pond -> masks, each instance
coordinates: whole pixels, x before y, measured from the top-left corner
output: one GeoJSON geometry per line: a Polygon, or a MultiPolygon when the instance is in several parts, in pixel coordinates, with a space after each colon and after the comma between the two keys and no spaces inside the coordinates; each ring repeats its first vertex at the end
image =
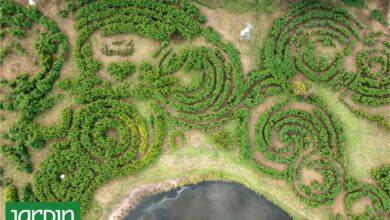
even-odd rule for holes
{"type": "Polygon", "coordinates": [[[221,220],[277,220],[292,219],[286,212],[263,197],[258,195],[249,189],[241,185],[233,183],[217,182],[213,181],[211,182],[204,182],[197,184],[191,184],[176,188],[170,191],[161,193],[143,198],[135,209],[131,210],[128,215],[123,219],[127,220],[221,220]]]}

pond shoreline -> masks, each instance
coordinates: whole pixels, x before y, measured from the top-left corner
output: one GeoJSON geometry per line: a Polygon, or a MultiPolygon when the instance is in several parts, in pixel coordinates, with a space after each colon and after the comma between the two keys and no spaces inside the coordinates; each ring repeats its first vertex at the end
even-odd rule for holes
{"type": "Polygon", "coordinates": [[[109,219],[112,220],[119,220],[123,219],[126,215],[138,205],[142,198],[164,192],[180,186],[181,185],[178,185],[180,181],[177,179],[173,179],[171,180],[163,181],[155,183],[145,184],[138,186],[137,186],[131,190],[130,194],[128,195],[124,201],[122,201],[110,216],[109,219]]]}
{"type": "Polygon", "coordinates": [[[168,192],[174,189],[187,185],[193,186],[197,186],[203,183],[222,183],[230,183],[246,188],[257,196],[259,196],[263,198],[267,201],[273,204],[285,212],[291,217],[290,213],[283,209],[275,203],[254,190],[242,183],[234,181],[229,180],[213,179],[203,179],[194,182],[189,179],[187,180],[171,179],[169,180],[137,186],[131,190],[127,197],[118,205],[112,213],[109,218],[111,220],[121,220],[128,215],[130,211],[134,210],[140,203],[143,198],[150,196],[156,195],[161,193],[168,192]]]}

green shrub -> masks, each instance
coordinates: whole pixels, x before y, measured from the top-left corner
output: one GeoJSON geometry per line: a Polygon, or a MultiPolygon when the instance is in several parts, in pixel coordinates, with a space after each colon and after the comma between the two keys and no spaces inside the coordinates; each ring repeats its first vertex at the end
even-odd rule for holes
{"type": "Polygon", "coordinates": [[[119,63],[110,63],[107,68],[108,73],[116,80],[123,80],[129,76],[131,74],[135,72],[135,69],[136,67],[134,63],[127,61],[119,63]]]}
{"type": "Polygon", "coordinates": [[[372,176],[376,181],[381,188],[386,191],[389,196],[390,194],[390,165],[388,164],[389,165],[384,165],[380,167],[376,168],[372,170],[372,176]]]}
{"type": "Polygon", "coordinates": [[[217,132],[213,134],[212,138],[214,143],[218,146],[224,148],[229,148],[231,147],[233,143],[233,139],[232,134],[227,131],[221,130],[222,131],[217,131],[217,132]]]}
{"type": "Polygon", "coordinates": [[[26,183],[22,188],[22,196],[23,194],[22,201],[25,202],[32,202],[36,201],[36,199],[32,190],[32,187],[30,183],[26,183]]]}
{"type": "Polygon", "coordinates": [[[350,6],[359,8],[363,8],[367,7],[367,6],[365,2],[365,0],[341,0],[345,3],[350,6]]]}
{"type": "Polygon", "coordinates": [[[4,197],[4,202],[17,202],[19,201],[18,194],[16,186],[12,185],[11,185],[4,187],[3,193],[4,197]]]}
{"type": "Polygon", "coordinates": [[[389,24],[387,20],[387,18],[383,11],[378,9],[375,9],[371,11],[371,16],[376,20],[383,24],[383,25],[388,26],[389,24]]]}

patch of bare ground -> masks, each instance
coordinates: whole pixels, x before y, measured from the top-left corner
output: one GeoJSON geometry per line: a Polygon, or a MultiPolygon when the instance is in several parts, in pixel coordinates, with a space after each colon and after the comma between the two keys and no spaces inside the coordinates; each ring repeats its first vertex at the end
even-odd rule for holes
{"type": "Polygon", "coordinates": [[[319,173],[316,171],[312,169],[308,169],[307,167],[303,167],[302,171],[302,183],[305,185],[310,186],[312,181],[316,181],[321,184],[322,182],[323,184],[323,176],[319,173]]]}
{"type": "Polygon", "coordinates": [[[367,197],[363,197],[353,203],[351,207],[351,213],[355,215],[360,215],[364,213],[368,206],[369,207],[372,209],[374,207],[372,201],[367,197]]]}
{"type": "Polygon", "coordinates": [[[302,110],[309,112],[312,112],[314,108],[314,106],[310,104],[303,102],[294,102],[285,107],[288,108],[292,108],[302,110]]]}
{"type": "Polygon", "coordinates": [[[305,81],[308,79],[301,73],[297,73],[295,74],[294,74],[293,78],[292,76],[292,81],[305,81]]]}
{"type": "Polygon", "coordinates": [[[41,25],[33,24],[31,28],[25,31],[26,36],[22,39],[17,39],[8,35],[4,40],[1,40],[1,48],[5,47],[11,43],[14,42],[20,45],[20,47],[26,51],[26,53],[22,54],[14,49],[10,49],[7,55],[4,59],[0,65],[0,76],[5,79],[11,80],[21,73],[27,73],[33,75],[40,70],[40,66],[38,58],[34,47],[35,43],[39,38],[39,34],[43,29],[41,25]]]}
{"type": "MultiPolygon", "coordinates": [[[[102,36],[98,30],[90,38],[92,43],[93,53],[94,58],[100,61],[103,65],[99,72],[99,73],[104,79],[114,82],[112,78],[108,73],[106,69],[109,64],[115,62],[131,61],[137,64],[147,61],[151,60],[153,52],[160,47],[160,43],[158,41],[148,38],[142,37],[138,35],[134,34],[122,34],[111,36],[102,36]],[[132,41],[130,40],[134,41],[134,53],[130,56],[108,56],[102,53],[102,49],[105,44],[111,46],[114,41],[123,41],[127,42],[132,41]]],[[[120,47],[117,48],[120,49],[120,47]]]]}
{"type": "Polygon", "coordinates": [[[273,20],[282,14],[279,10],[272,14],[268,14],[259,12],[248,12],[236,14],[223,9],[210,9],[205,7],[201,7],[200,12],[208,17],[205,26],[210,26],[220,33],[223,38],[228,41],[233,43],[240,52],[244,72],[247,73],[251,70],[258,69],[263,58],[262,49],[268,36],[269,31],[273,20]],[[250,42],[240,41],[239,34],[241,30],[245,27],[244,22],[248,22],[252,24],[254,28],[251,34],[251,38],[250,42]]]}
{"type": "Polygon", "coordinates": [[[205,139],[204,135],[201,132],[197,131],[193,130],[195,131],[190,131],[186,136],[186,144],[191,145],[189,146],[193,146],[196,148],[202,147],[206,147],[209,149],[213,148],[212,147],[205,139]]]}
{"type": "MultiPolygon", "coordinates": [[[[2,110],[0,110],[0,116],[3,117],[3,121],[0,121],[0,133],[4,133],[7,132],[10,126],[17,121],[19,114],[17,112],[11,111],[13,112],[2,110]]],[[[1,138],[0,141],[2,140],[1,138]]]]}
{"type": "Polygon", "coordinates": [[[34,56],[22,55],[21,55],[12,51],[5,58],[0,66],[1,73],[0,74],[1,77],[7,80],[11,80],[16,78],[16,76],[22,73],[26,73],[30,75],[34,75],[38,70],[39,72],[39,65],[37,61],[36,60],[32,58],[30,58],[34,56]]]}
{"type": "Polygon", "coordinates": [[[346,194],[344,190],[335,198],[332,208],[332,210],[334,215],[341,214],[343,218],[343,219],[347,219],[347,217],[344,206],[344,200],[345,194],[346,194]]]}
{"type": "MultiPolygon", "coordinates": [[[[66,108],[76,109],[79,106],[76,104],[74,104],[73,97],[66,95],[61,94],[61,100],[60,100],[51,108],[47,111],[37,116],[34,120],[36,122],[45,125],[55,125],[56,123],[60,123],[62,111],[66,108]]],[[[55,95],[59,94],[58,90],[55,90],[48,94],[51,97],[55,95]]]]}
{"type": "Polygon", "coordinates": [[[277,134],[277,131],[273,129],[272,130],[272,135],[270,143],[270,145],[277,149],[279,149],[285,147],[285,143],[284,145],[277,134]]]}
{"type": "MultiPolygon", "coordinates": [[[[32,178],[34,174],[37,169],[36,169],[43,160],[49,154],[50,150],[51,149],[47,146],[43,147],[45,148],[39,149],[33,149],[29,148],[30,155],[30,159],[33,164],[34,170],[32,174],[29,174],[25,172],[23,172],[17,169],[17,165],[12,161],[8,158],[7,159],[4,155],[0,154],[0,167],[3,167],[5,171],[4,174],[3,178],[9,178],[13,179],[14,184],[20,189],[24,184],[28,182],[32,182],[32,178]]],[[[0,188],[1,190],[1,185],[0,188]]]]}

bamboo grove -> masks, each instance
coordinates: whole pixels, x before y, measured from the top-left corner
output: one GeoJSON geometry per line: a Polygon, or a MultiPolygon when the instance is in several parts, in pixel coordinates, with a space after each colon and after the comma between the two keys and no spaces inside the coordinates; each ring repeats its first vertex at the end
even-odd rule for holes
{"type": "MultiPolygon", "coordinates": [[[[390,43],[383,32],[368,35],[364,35],[365,24],[340,5],[334,5],[315,0],[307,0],[293,4],[291,11],[273,22],[264,50],[264,69],[244,74],[239,52],[232,43],[226,42],[219,33],[203,24],[206,19],[195,5],[188,1],[170,1],[120,0],[88,2],[79,5],[75,13],[77,36],[74,45],[69,45],[67,38],[54,23],[35,8],[28,8],[8,0],[1,0],[1,38],[9,36],[23,39],[25,30],[40,24],[44,30],[35,44],[41,67],[40,71],[32,76],[20,74],[13,80],[2,80],[2,85],[8,89],[0,104],[1,109],[19,112],[19,119],[2,138],[13,144],[1,145],[0,152],[18,164],[20,171],[32,172],[33,168],[29,158],[29,148],[41,148],[50,143],[51,152],[35,170],[32,190],[37,201],[80,201],[84,213],[88,210],[94,192],[105,182],[114,177],[134,174],[153,162],[160,155],[168,128],[199,129],[206,131],[217,131],[219,126],[230,120],[238,120],[237,136],[241,159],[250,161],[259,172],[288,182],[298,198],[312,207],[333,206],[336,198],[342,196],[345,213],[333,213],[333,219],[388,219],[390,215],[390,197],[385,168],[372,171],[376,183],[362,183],[350,176],[346,167],[344,146],[346,142],[343,125],[320,98],[312,95],[304,97],[293,93],[292,81],[294,76],[301,75],[308,80],[326,85],[345,96],[350,95],[355,105],[376,107],[390,103],[390,43]],[[159,41],[161,46],[153,55],[154,62],[141,63],[127,62],[109,64],[108,71],[115,81],[109,81],[96,73],[104,66],[93,54],[92,34],[98,32],[103,36],[113,36],[126,33],[132,33],[159,41]],[[53,107],[54,103],[48,95],[55,85],[72,95],[78,107],[74,109],[63,108],[60,123],[50,126],[40,124],[33,120],[53,107]],[[249,122],[252,109],[263,102],[265,98],[274,95],[284,95],[286,99],[277,102],[267,110],[255,116],[256,120],[255,127],[251,127],[249,122]],[[77,77],[58,80],[69,46],[73,49],[73,58],[77,68],[77,77]],[[372,201],[373,207],[357,217],[350,211],[352,204],[364,196],[372,201]],[[123,99],[148,100],[153,110],[146,117],[123,99]],[[173,37],[188,41],[199,38],[208,43],[203,46],[192,45],[180,50],[171,47],[173,37]],[[323,181],[312,181],[307,185],[302,179],[303,169],[313,169],[322,176],[323,181]],[[345,69],[345,61],[358,48],[355,59],[357,68],[355,72],[345,69]],[[330,48],[334,53],[330,58],[317,55],[317,48],[330,48]],[[178,73],[191,75],[193,80],[188,85],[181,85],[178,73]],[[139,75],[135,84],[125,80],[137,70],[139,75]],[[268,160],[280,165],[270,166],[258,159],[260,153],[268,160]],[[254,130],[255,138],[250,138],[249,132],[254,130]],[[108,135],[109,131],[113,132],[115,137],[108,135]]],[[[104,53],[113,56],[118,52],[110,49],[105,45],[104,53]]],[[[1,50],[1,57],[5,57],[11,49],[1,50]]],[[[129,52],[120,56],[132,55],[133,41],[129,52]]]]}

